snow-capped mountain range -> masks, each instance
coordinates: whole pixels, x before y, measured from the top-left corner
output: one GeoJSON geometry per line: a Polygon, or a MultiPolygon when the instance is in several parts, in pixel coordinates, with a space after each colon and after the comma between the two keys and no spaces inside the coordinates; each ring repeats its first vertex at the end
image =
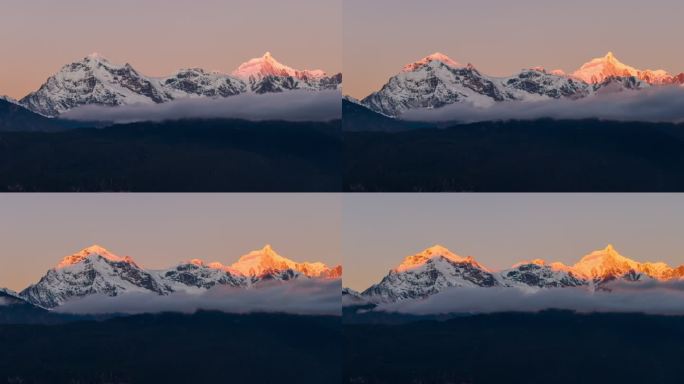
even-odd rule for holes
{"type": "Polygon", "coordinates": [[[278,255],[269,245],[259,250],[250,252],[231,265],[224,265],[220,263],[207,263],[199,259],[193,259],[164,270],[149,270],[140,266],[131,258],[118,256],[100,246],[95,245],[63,258],[54,268],[49,270],[39,281],[20,292],[18,296],[33,304],[46,308],[54,308],[72,299],[95,294],[114,296],[135,292],[167,295],[175,292],[200,293],[218,285],[249,289],[253,288],[266,281],[284,281],[296,279],[340,279],[342,271],[341,266],[329,267],[322,263],[299,263],[278,255]]]}
{"type": "Polygon", "coordinates": [[[230,74],[218,72],[211,72],[198,68],[182,69],[167,77],[152,77],[141,74],[128,63],[123,65],[115,64],[98,54],[92,54],[79,61],[65,65],[36,91],[22,98],[19,103],[34,112],[50,117],[55,117],[71,109],[86,105],[116,106],[135,104],[157,104],[179,99],[195,97],[227,97],[245,93],[255,93],[259,94],[292,90],[335,90],[340,88],[342,79],[341,73],[330,76],[321,70],[296,70],[280,63],[268,52],[261,57],[249,60],[230,74]]]}
{"type": "Polygon", "coordinates": [[[498,102],[509,101],[534,101],[560,99],[578,99],[608,92],[616,92],[628,89],[635,90],[656,86],[684,84],[684,73],[674,76],[662,70],[639,70],[620,62],[610,51],[605,57],[593,59],[571,74],[567,74],[560,70],[547,71],[539,67],[524,70],[510,77],[493,77],[481,73],[471,64],[463,65],[441,53],[432,54],[414,63],[406,65],[400,73],[394,76],[379,90],[362,99],[360,103],[373,110],[388,116],[397,117],[409,110],[423,108],[438,108],[455,103],[465,102],[477,107],[488,107],[498,102]]]}
{"type": "Polygon", "coordinates": [[[345,288],[346,305],[356,305],[366,303],[394,302],[413,299],[425,298],[449,288],[467,287],[474,288],[507,287],[532,290],[573,287],[582,287],[588,290],[609,290],[609,282],[619,280],[633,282],[653,280],[676,280],[684,277],[684,266],[671,267],[664,263],[638,262],[620,255],[611,244],[604,249],[589,253],[572,266],[561,263],[548,263],[540,259],[521,262],[508,269],[501,271],[493,271],[484,266],[471,257],[462,257],[442,246],[436,245],[417,254],[406,257],[400,265],[393,269],[378,283],[373,285],[361,293],[345,288]]]}

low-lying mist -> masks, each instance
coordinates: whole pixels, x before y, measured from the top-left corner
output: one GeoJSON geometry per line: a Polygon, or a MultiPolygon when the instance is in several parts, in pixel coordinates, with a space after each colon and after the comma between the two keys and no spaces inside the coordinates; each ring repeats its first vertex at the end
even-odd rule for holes
{"type": "Polygon", "coordinates": [[[639,313],[663,315],[684,315],[684,282],[665,282],[652,281],[643,283],[625,282],[610,283],[605,286],[609,291],[591,291],[586,288],[555,288],[534,290],[511,288],[452,288],[426,298],[395,303],[379,305],[376,310],[381,311],[420,315],[428,315],[458,313],[534,312],[552,309],[569,310],[581,313],[606,312],[639,313]]]}
{"type": "Polygon", "coordinates": [[[242,314],[258,312],[277,313],[286,313],[302,315],[341,315],[341,280],[315,280],[295,280],[287,282],[276,282],[266,283],[251,289],[218,286],[204,292],[195,294],[178,292],[163,296],[151,293],[130,293],[115,297],[100,295],[92,295],[70,301],[55,309],[57,312],[71,314],[111,314],[115,313],[134,314],[168,312],[194,313],[199,310],[211,310],[242,314]]]}
{"type": "Polygon", "coordinates": [[[62,114],[60,118],[78,121],[128,123],[146,121],[160,121],[186,119],[212,119],[221,118],[257,121],[280,120],[296,122],[305,121],[329,121],[341,118],[341,92],[332,90],[328,91],[307,91],[295,90],[281,93],[257,94],[244,94],[223,98],[211,98],[201,97],[176,100],[159,104],[141,104],[118,106],[114,107],[90,105],[75,108],[62,114]]]}
{"type": "Polygon", "coordinates": [[[420,109],[408,111],[400,117],[405,120],[435,122],[456,122],[469,123],[485,121],[530,120],[546,118],[559,119],[595,119],[627,122],[684,123],[684,86],[663,86],[635,91],[631,90],[596,95],[575,100],[565,99],[521,102],[517,101],[500,102],[488,107],[476,107],[468,103],[457,103],[434,109],[420,109]]]}

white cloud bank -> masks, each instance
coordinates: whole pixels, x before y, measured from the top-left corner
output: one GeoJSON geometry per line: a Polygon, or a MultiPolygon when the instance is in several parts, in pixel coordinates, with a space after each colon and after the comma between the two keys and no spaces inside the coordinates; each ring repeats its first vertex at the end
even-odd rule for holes
{"type": "Polygon", "coordinates": [[[159,104],[138,104],[113,107],[90,105],[72,109],[62,114],[59,118],[81,121],[127,123],[145,121],[160,121],[184,119],[210,119],[217,118],[242,119],[256,121],[281,120],[297,122],[304,121],[329,121],[341,118],[341,103],[342,97],[340,91],[306,91],[297,90],[288,92],[264,94],[244,94],[223,98],[206,98],[202,97],[181,99],[159,104]]]}
{"type": "Polygon", "coordinates": [[[460,313],[532,312],[537,312],[550,309],[569,310],[582,313],[603,312],[642,313],[664,315],[684,315],[684,282],[663,283],[659,282],[637,283],[613,283],[609,286],[610,292],[601,291],[591,292],[582,288],[562,288],[542,289],[533,291],[513,288],[453,288],[434,295],[422,300],[413,300],[389,304],[382,304],[375,309],[381,311],[421,315],[460,313]]]}
{"type": "Polygon", "coordinates": [[[235,288],[219,286],[200,294],[176,293],[164,296],[145,293],[130,293],[115,297],[100,295],[88,296],[70,301],[57,308],[57,312],[73,314],[108,314],[117,313],[132,314],[170,312],[193,313],[199,310],[212,310],[233,313],[252,313],[256,312],[283,313],[306,315],[341,315],[341,280],[296,280],[285,283],[273,282],[253,289],[235,288]]]}
{"type": "Polygon", "coordinates": [[[496,103],[490,107],[475,107],[468,103],[458,103],[435,109],[422,109],[409,111],[402,115],[401,119],[416,121],[445,122],[459,122],[468,123],[484,121],[528,120],[544,118],[561,119],[593,119],[619,121],[657,122],[678,123],[684,122],[684,87],[678,86],[665,86],[633,91],[627,91],[603,94],[575,100],[566,99],[522,102],[514,101],[496,103]]]}

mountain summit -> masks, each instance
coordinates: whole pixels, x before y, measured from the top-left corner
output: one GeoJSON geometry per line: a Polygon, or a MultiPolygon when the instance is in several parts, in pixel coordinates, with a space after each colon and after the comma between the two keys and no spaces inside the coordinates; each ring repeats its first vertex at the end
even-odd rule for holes
{"type": "Polygon", "coordinates": [[[437,52],[423,58],[420,60],[410,64],[405,65],[403,68],[403,72],[410,72],[415,70],[426,64],[430,63],[434,61],[438,61],[445,64],[450,67],[455,68],[463,66],[446,55],[439,52],[437,52]]]}
{"type": "Polygon", "coordinates": [[[152,292],[158,294],[167,294],[168,290],[155,273],[149,272],[141,268],[129,257],[120,257],[99,246],[95,245],[68,256],[64,257],[56,267],[51,269],[36,283],[23,290],[20,295],[31,303],[47,308],[55,307],[73,298],[96,294],[102,294],[108,296],[116,296],[130,292],[152,292]]]}
{"type": "Polygon", "coordinates": [[[673,268],[662,262],[653,263],[647,262],[644,263],[638,262],[623,256],[610,244],[602,250],[594,251],[584,257],[571,268],[575,273],[588,279],[599,280],[618,278],[630,273],[642,274],[648,277],[660,280],[668,279],[673,277],[677,274],[673,268]]]}
{"type": "Polygon", "coordinates": [[[587,83],[594,84],[603,82],[606,78],[613,77],[634,77],[653,85],[669,84],[673,82],[673,76],[663,70],[640,70],[625,64],[618,60],[616,56],[612,52],[608,52],[605,56],[599,58],[595,58],[581,66],[581,67],[571,75],[587,83]]]}
{"type": "Polygon", "coordinates": [[[259,80],[267,76],[287,77],[288,76],[302,80],[313,79],[320,79],[326,76],[325,72],[321,70],[296,70],[277,61],[270,52],[266,52],[262,57],[254,58],[240,65],[237,69],[232,72],[232,75],[246,80],[253,79],[259,80]]]}
{"type": "Polygon", "coordinates": [[[485,268],[470,257],[465,258],[457,255],[442,246],[437,245],[410,256],[406,257],[399,266],[393,269],[377,284],[370,287],[361,294],[371,302],[386,301],[400,301],[409,299],[424,298],[448,288],[457,287],[491,287],[501,285],[498,279],[485,268]]]}
{"type": "Polygon", "coordinates": [[[453,253],[445,247],[440,245],[435,245],[420,252],[414,255],[408,256],[404,259],[400,265],[393,270],[396,272],[403,272],[421,267],[428,262],[439,258],[443,258],[455,263],[470,263],[484,270],[485,268],[477,263],[472,257],[462,257],[453,253]]]}
{"type": "Polygon", "coordinates": [[[125,257],[120,257],[112,253],[103,247],[98,245],[92,245],[92,246],[85,248],[74,254],[64,257],[56,267],[58,269],[65,268],[79,263],[91,257],[101,257],[113,262],[132,262],[132,259],[125,257]]]}
{"type": "Polygon", "coordinates": [[[112,63],[99,54],[92,54],[79,61],[64,66],[55,74],[51,76],[39,89],[20,100],[22,105],[35,112],[43,115],[52,117],[78,106],[93,104],[107,106],[116,106],[125,104],[148,103],[161,103],[171,99],[164,91],[157,80],[143,76],[134,69],[130,64],[118,65],[112,63]]]}
{"type": "Polygon", "coordinates": [[[328,275],[332,269],[324,264],[319,262],[312,263],[308,262],[299,263],[284,257],[275,252],[271,246],[267,244],[261,249],[249,252],[248,254],[242,256],[238,261],[231,265],[231,268],[241,273],[246,276],[262,276],[276,271],[291,270],[302,274],[308,277],[323,277],[328,275]]]}

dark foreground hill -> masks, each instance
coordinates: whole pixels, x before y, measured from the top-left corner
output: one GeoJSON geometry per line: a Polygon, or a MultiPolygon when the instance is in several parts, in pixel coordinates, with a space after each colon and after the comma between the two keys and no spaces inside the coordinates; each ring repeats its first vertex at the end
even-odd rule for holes
{"type": "Polygon", "coordinates": [[[4,100],[0,98],[0,132],[5,131],[58,131],[80,126],[80,124],[63,120],[48,118],[35,113],[17,104],[4,100]]]}
{"type": "Polygon", "coordinates": [[[176,192],[289,191],[337,191],[341,189],[341,121],[325,123],[256,122],[234,120],[185,120],[159,123],[139,123],[113,126],[101,129],[74,129],[61,132],[0,132],[0,191],[126,191],[147,192],[170,191],[176,192]]]}
{"type": "Polygon", "coordinates": [[[344,191],[459,191],[494,192],[684,192],[684,125],[666,124],[607,122],[594,120],[580,121],[538,120],[534,121],[488,122],[453,126],[442,129],[433,128],[386,132],[344,132],[344,191]]]}
{"type": "Polygon", "coordinates": [[[341,326],[339,317],[329,317],[257,314],[249,315],[233,315],[211,312],[201,312],[193,315],[165,314],[123,317],[100,322],[91,321],[54,325],[0,325],[0,383],[277,383],[305,383],[318,384],[339,382],[341,377],[341,326]]]}
{"type": "Polygon", "coordinates": [[[456,383],[480,384],[521,383],[531,384],[542,383],[680,383],[684,374],[681,357],[684,352],[684,317],[649,316],[634,314],[604,314],[582,315],[566,312],[551,311],[537,314],[499,314],[459,317],[444,321],[420,321],[403,324],[344,324],[344,383],[387,384],[433,384],[456,383]]]}

